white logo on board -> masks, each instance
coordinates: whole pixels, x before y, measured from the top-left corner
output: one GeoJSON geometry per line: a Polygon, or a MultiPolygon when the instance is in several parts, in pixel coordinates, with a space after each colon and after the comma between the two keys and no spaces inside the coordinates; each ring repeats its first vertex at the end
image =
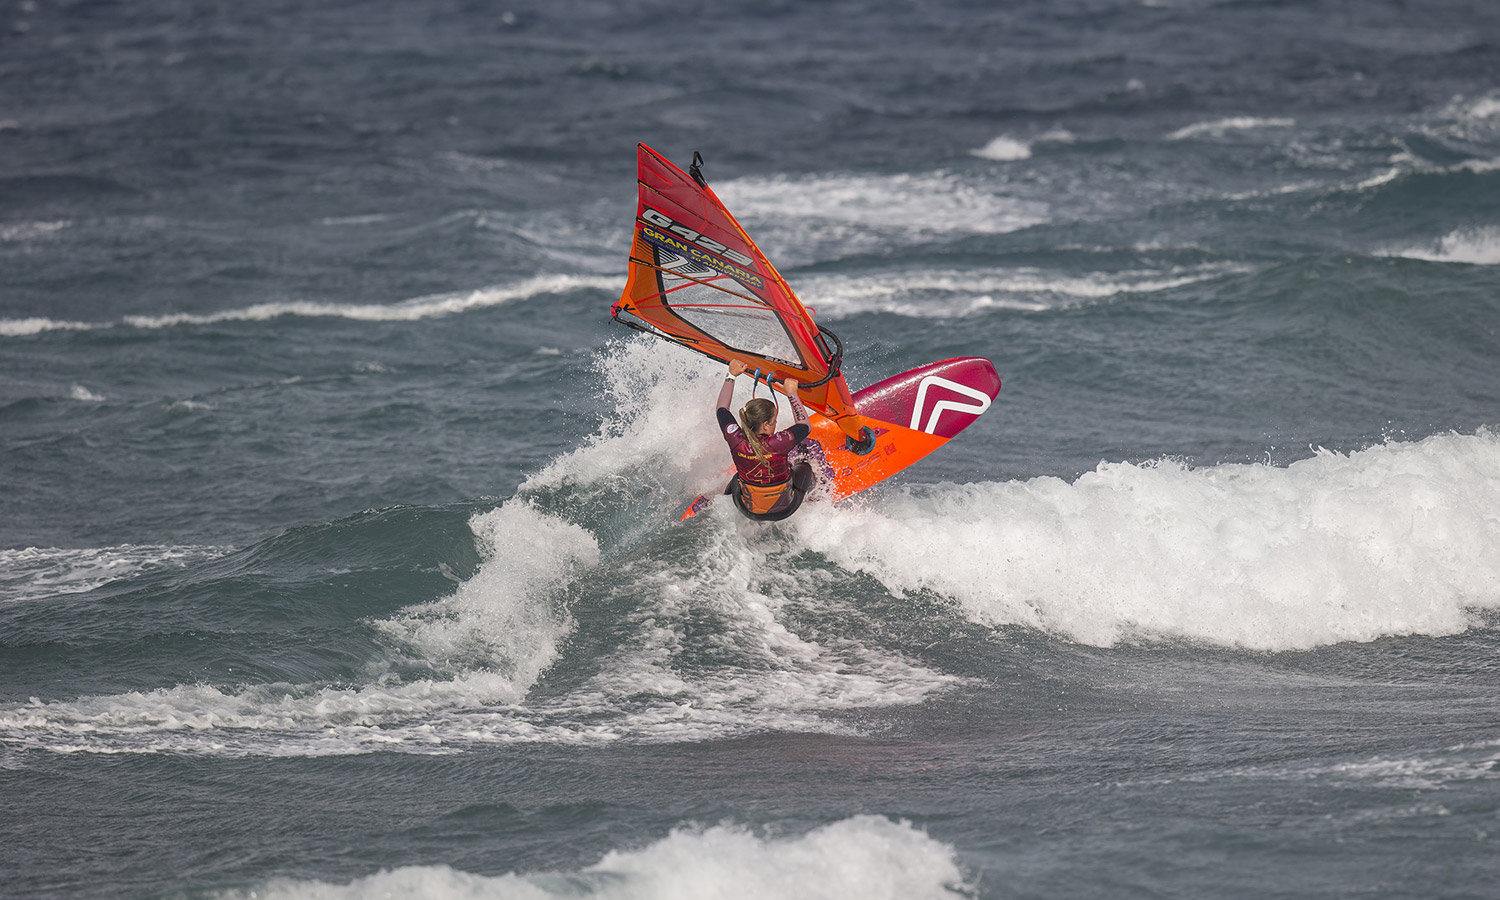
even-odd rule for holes
{"type": "Polygon", "coordinates": [[[977,415],[984,413],[991,406],[991,398],[983,391],[934,375],[928,375],[921,380],[915,399],[911,420],[909,427],[914,430],[920,430],[934,435],[941,414],[946,411],[966,412],[977,415]],[[928,388],[934,385],[940,386],[976,401],[972,403],[949,399],[939,400],[933,406],[925,427],[920,427],[923,415],[928,388]]]}

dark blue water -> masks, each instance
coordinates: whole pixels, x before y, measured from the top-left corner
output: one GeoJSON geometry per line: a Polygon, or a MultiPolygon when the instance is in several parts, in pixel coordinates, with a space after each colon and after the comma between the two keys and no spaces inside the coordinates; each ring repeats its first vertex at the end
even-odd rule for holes
{"type": "Polygon", "coordinates": [[[1500,9],[1481,2],[807,3],[227,4],[19,1],[0,8],[0,896],[59,897],[1493,897],[1500,876],[1500,189],[1500,9]],[[844,339],[851,388],[951,355],[992,358],[1006,384],[994,407],[964,434],[887,486],[765,528],[723,509],[677,524],[685,500],[717,483],[728,457],[710,422],[719,367],[609,323],[628,251],[638,140],[683,164],[701,150],[707,177],[810,307],[844,339]]]}

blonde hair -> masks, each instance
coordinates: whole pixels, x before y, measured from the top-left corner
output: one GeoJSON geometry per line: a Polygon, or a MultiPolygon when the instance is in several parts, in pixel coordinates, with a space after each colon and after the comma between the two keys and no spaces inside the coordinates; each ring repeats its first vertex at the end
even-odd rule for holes
{"type": "Polygon", "coordinates": [[[757,459],[764,462],[771,456],[757,430],[767,422],[774,422],[777,414],[777,405],[773,400],[766,398],[753,398],[740,411],[741,426],[757,459]]]}

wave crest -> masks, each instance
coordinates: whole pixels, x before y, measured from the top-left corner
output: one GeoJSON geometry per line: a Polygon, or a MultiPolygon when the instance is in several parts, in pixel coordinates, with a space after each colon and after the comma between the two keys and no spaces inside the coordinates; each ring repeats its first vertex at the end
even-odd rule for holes
{"type": "Polygon", "coordinates": [[[1377,446],[1347,455],[1324,451],[1284,468],[1241,463],[1197,470],[1176,462],[1103,464],[1071,484],[1055,478],[910,490],[855,511],[812,510],[798,521],[800,539],[843,567],[870,573],[894,593],[930,590],[952,599],[965,617],[983,626],[1030,626],[1098,647],[1138,640],[1187,640],[1228,647],[1278,651],[1406,634],[1446,635],[1461,632],[1471,625],[1470,610],[1500,607],[1500,517],[1500,437],[1484,432],[1377,446]]]}

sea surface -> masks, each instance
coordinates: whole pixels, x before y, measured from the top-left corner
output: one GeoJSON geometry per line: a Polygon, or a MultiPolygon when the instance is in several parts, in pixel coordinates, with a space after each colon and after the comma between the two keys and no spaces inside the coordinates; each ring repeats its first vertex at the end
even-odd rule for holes
{"type": "Polygon", "coordinates": [[[0,0],[0,896],[22,898],[1100,898],[1494,898],[1500,895],[1500,6],[1488,0],[1090,0],[790,2],[0,0]],[[876,490],[765,527],[722,504],[679,524],[685,501],[720,484],[728,456],[711,418],[721,366],[612,324],[632,231],[637,141],[684,166],[701,151],[706,177],[816,314],[843,339],[852,389],[948,356],[987,356],[1005,383],[991,411],[946,447],[876,490]]]}

